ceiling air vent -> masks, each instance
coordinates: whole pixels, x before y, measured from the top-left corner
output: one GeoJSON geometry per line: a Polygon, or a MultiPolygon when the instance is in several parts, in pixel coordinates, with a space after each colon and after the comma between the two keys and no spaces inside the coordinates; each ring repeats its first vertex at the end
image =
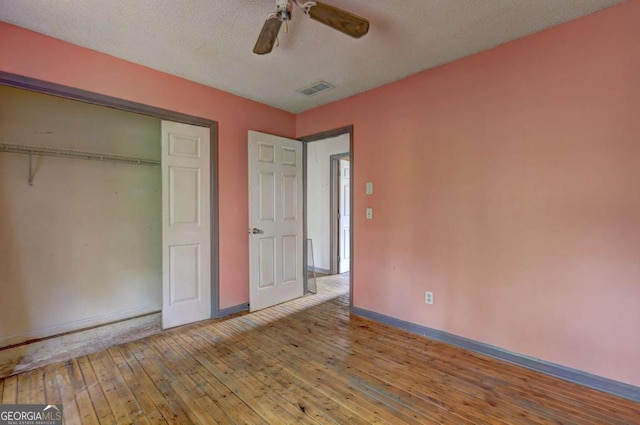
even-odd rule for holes
{"type": "Polygon", "coordinates": [[[336,87],[331,84],[324,81],[319,81],[310,86],[298,90],[296,91],[306,96],[313,96],[317,94],[334,88],[336,87]]]}

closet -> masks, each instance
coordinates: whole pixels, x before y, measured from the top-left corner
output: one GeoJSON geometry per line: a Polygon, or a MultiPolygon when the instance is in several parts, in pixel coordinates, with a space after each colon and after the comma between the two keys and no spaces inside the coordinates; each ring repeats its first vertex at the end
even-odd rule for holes
{"type": "Polygon", "coordinates": [[[162,307],[162,268],[161,120],[156,118],[0,85],[0,347],[159,311],[162,307]]]}

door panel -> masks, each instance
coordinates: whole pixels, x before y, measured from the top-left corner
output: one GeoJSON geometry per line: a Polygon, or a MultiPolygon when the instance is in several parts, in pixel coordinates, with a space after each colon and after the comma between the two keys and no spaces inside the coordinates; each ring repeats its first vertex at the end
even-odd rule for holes
{"type": "Polygon", "coordinates": [[[189,244],[187,245],[172,245],[169,247],[170,265],[170,282],[169,289],[170,301],[172,305],[180,302],[196,300],[199,295],[199,284],[198,280],[199,274],[197,274],[200,244],[189,244]]]}
{"type": "Polygon", "coordinates": [[[249,143],[249,220],[250,228],[249,240],[250,256],[250,310],[254,311],[290,300],[303,295],[302,256],[302,142],[256,132],[250,130],[248,139],[249,143]]]}
{"type": "Polygon", "coordinates": [[[296,261],[296,249],[298,245],[297,239],[297,235],[284,235],[282,239],[283,243],[282,245],[283,271],[283,283],[294,282],[298,274],[298,268],[299,266],[296,261]]]}
{"type": "Polygon", "coordinates": [[[297,175],[282,175],[282,220],[297,220],[298,205],[298,200],[297,196],[298,192],[297,175]]]}
{"type": "Polygon", "coordinates": [[[259,219],[263,221],[273,221],[275,218],[275,174],[272,172],[259,172],[258,192],[259,198],[259,219]]]}
{"type": "Polygon", "coordinates": [[[275,237],[263,237],[258,239],[259,247],[259,254],[258,259],[260,270],[259,288],[273,287],[275,284],[275,237]]]}
{"type": "Polygon", "coordinates": [[[163,329],[210,318],[211,314],[210,203],[210,182],[209,129],[185,124],[163,121],[162,128],[163,253],[163,302],[162,323],[163,329]]]}
{"type": "Polygon", "coordinates": [[[199,214],[200,192],[199,187],[200,177],[198,168],[193,168],[169,166],[169,188],[170,208],[169,215],[170,225],[173,226],[180,224],[189,224],[197,226],[199,223],[199,214]]]}

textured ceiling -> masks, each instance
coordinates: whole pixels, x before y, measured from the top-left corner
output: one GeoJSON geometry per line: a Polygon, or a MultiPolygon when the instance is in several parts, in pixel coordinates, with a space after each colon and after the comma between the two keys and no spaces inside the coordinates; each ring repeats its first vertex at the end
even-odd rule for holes
{"type": "Polygon", "coordinates": [[[275,0],[0,0],[0,20],[226,91],[292,112],[301,112],[388,83],[429,68],[481,51],[620,2],[620,0],[324,0],[328,3],[369,19],[371,24],[369,34],[356,40],[309,19],[296,7],[287,34],[280,33],[280,46],[269,55],[257,56],[251,51],[267,15],[275,9],[275,0]],[[330,81],[336,88],[308,98],[295,91],[320,80],[330,81]]]}

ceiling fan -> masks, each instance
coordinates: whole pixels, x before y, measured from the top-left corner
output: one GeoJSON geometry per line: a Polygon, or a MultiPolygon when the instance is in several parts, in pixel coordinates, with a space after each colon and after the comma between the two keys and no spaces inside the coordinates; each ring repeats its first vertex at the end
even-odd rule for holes
{"type": "Polygon", "coordinates": [[[294,4],[305,12],[307,16],[332,28],[351,36],[355,38],[359,38],[367,34],[369,27],[369,21],[336,7],[316,1],[307,1],[301,4],[299,0],[276,0],[276,12],[270,14],[267,19],[260,33],[253,50],[255,54],[263,55],[271,52],[274,45],[278,45],[278,34],[283,22],[285,26],[285,33],[288,29],[288,22],[292,17],[292,12],[294,4]]]}

